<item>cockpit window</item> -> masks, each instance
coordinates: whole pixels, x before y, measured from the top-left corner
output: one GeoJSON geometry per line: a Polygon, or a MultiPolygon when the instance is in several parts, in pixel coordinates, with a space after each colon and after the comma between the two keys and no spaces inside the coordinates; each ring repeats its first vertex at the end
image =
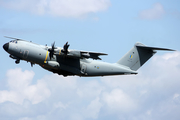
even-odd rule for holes
{"type": "Polygon", "coordinates": [[[13,43],[16,43],[17,45],[17,40],[13,40],[9,42],[13,43]]]}

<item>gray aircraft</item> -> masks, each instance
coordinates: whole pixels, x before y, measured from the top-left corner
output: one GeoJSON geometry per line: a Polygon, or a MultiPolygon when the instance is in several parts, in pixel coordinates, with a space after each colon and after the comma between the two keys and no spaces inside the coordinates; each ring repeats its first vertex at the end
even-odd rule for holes
{"type": "Polygon", "coordinates": [[[35,64],[39,64],[41,67],[54,73],[56,73],[60,75],[67,76],[73,75],[89,77],[90,76],[101,76],[116,75],[137,74],[137,70],[149,59],[156,53],[156,50],[160,50],[175,51],[171,49],[170,49],[155,47],[150,47],[146,46],[141,43],[136,43],[132,49],[119,60],[115,63],[110,63],[99,61],[102,59],[98,56],[104,55],[108,55],[104,53],[91,52],[68,49],[69,45],[67,41],[63,48],[57,47],[55,47],[55,42],[50,46],[44,45],[40,45],[27,41],[19,39],[13,38],[12,37],[13,40],[3,45],[4,50],[9,53],[11,58],[15,59],[15,64],[19,64],[21,59],[31,63],[31,67],[35,64]],[[93,59],[94,60],[89,60],[89,58],[93,59]]]}

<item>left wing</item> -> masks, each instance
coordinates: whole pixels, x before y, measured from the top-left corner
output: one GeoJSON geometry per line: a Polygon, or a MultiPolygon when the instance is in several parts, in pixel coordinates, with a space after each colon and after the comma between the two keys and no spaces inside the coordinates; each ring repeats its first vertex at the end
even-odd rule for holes
{"type": "Polygon", "coordinates": [[[53,54],[59,56],[63,55],[68,57],[79,58],[91,58],[97,60],[97,59],[101,60],[102,59],[98,56],[103,55],[107,55],[109,54],[94,52],[83,51],[75,50],[68,50],[68,47],[70,46],[67,41],[66,43],[63,48],[64,49],[58,48],[55,47],[55,41],[52,45],[52,48],[49,48],[48,50],[50,53],[50,58],[52,58],[53,54]]]}
{"type": "Polygon", "coordinates": [[[102,53],[92,52],[80,51],[81,53],[81,57],[86,58],[98,59],[100,60],[102,59],[98,57],[101,55],[107,55],[109,54],[102,53]]]}
{"type": "Polygon", "coordinates": [[[103,55],[107,55],[109,54],[94,52],[83,51],[75,50],[68,50],[67,54],[63,53],[61,49],[55,51],[59,51],[54,53],[54,54],[58,56],[62,56],[63,55],[64,56],[76,58],[91,58],[97,60],[97,59],[101,60],[102,59],[98,56],[103,55]]]}

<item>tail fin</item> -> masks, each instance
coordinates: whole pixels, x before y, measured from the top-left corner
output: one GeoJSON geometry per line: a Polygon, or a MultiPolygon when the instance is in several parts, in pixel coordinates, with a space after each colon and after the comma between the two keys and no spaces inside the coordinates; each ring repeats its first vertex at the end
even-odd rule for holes
{"type": "Polygon", "coordinates": [[[141,43],[136,43],[132,49],[116,63],[129,67],[131,69],[136,71],[137,70],[148,60],[157,52],[154,50],[160,50],[175,51],[171,49],[162,48],[154,47],[150,47],[146,46],[141,43]]]}

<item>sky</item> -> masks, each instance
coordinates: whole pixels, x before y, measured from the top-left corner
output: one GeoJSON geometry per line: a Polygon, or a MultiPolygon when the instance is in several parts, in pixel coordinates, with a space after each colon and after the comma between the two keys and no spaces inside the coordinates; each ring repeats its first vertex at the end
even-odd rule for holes
{"type": "Polygon", "coordinates": [[[46,44],[51,45],[55,40],[56,46],[62,47],[68,41],[70,45],[70,49],[101,52],[109,54],[102,57],[102,61],[113,63],[117,62],[123,55],[131,49],[136,42],[140,42],[146,45],[151,46],[168,48],[177,50],[172,52],[163,51],[159,51],[146,63],[139,69],[137,75],[98,77],[79,77],[75,76],[69,77],[65,77],[54,74],[43,69],[38,65],[32,66],[28,63],[22,60],[18,65],[9,56],[1,46],[0,79],[0,119],[7,120],[47,120],[51,119],[56,120],[62,119],[71,120],[107,120],[111,119],[116,120],[158,120],[162,119],[167,120],[179,120],[180,116],[179,112],[180,110],[180,50],[179,46],[180,40],[180,0],[128,0],[124,1],[118,0],[0,0],[0,44],[2,46],[11,40],[4,37],[5,36],[19,38],[44,45],[46,44]]]}

